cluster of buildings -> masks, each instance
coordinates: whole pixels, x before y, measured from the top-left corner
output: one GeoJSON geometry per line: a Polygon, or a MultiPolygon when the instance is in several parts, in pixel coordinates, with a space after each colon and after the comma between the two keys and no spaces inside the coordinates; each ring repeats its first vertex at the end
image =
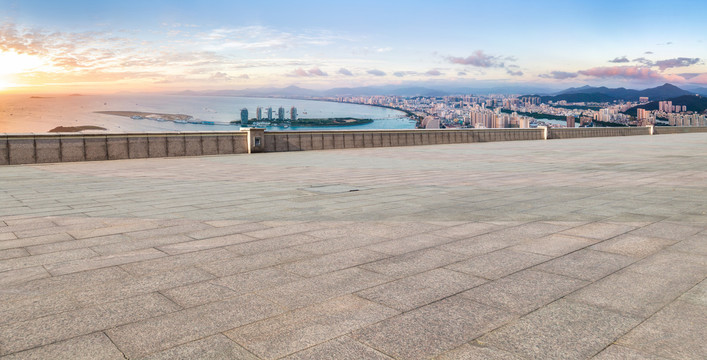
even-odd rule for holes
{"type": "MultiPolygon", "coordinates": [[[[256,115],[255,119],[250,119],[248,109],[246,108],[241,109],[240,116],[240,121],[242,126],[247,125],[250,120],[254,120],[259,123],[267,121],[268,122],[285,122],[286,120],[285,115],[286,111],[282,106],[278,108],[277,113],[277,117],[278,118],[274,119],[273,115],[273,108],[269,107],[265,109],[266,113],[264,118],[263,113],[263,108],[259,106],[256,109],[256,115]]],[[[289,121],[296,121],[298,117],[297,107],[291,106],[290,112],[289,121]]]]}
{"type": "Polygon", "coordinates": [[[433,124],[448,128],[489,128],[518,127],[525,128],[540,125],[555,127],[595,126],[609,124],[634,125],[641,126],[659,124],[682,126],[705,126],[705,115],[687,113],[687,107],[683,105],[673,105],[671,101],[660,101],[658,110],[651,111],[639,108],[636,118],[625,113],[628,109],[649,103],[649,97],[640,97],[638,102],[623,102],[615,104],[581,103],[570,103],[563,101],[544,103],[539,96],[493,95],[481,96],[467,95],[435,97],[431,96],[419,96],[410,97],[380,96],[355,96],[331,98],[325,100],[389,107],[403,110],[416,115],[421,119],[427,119],[421,126],[433,124]],[[543,119],[543,115],[550,115],[551,120],[543,119]]]}

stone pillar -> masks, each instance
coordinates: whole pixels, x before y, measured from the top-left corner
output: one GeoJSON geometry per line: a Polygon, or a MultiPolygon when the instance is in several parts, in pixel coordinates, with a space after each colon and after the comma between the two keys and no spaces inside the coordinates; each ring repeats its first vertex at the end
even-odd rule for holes
{"type": "Polygon", "coordinates": [[[263,128],[249,128],[241,130],[247,133],[248,153],[252,153],[263,152],[265,148],[265,133],[264,135],[265,129],[263,128]]]}
{"type": "Polygon", "coordinates": [[[649,125],[645,126],[648,127],[649,133],[649,135],[654,135],[654,125],[649,125]]]}
{"type": "Polygon", "coordinates": [[[538,126],[537,129],[541,129],[542,131],[542,138],[543,140],[547,140],[548,138],[548,128],[545,126],[538,126]]]}

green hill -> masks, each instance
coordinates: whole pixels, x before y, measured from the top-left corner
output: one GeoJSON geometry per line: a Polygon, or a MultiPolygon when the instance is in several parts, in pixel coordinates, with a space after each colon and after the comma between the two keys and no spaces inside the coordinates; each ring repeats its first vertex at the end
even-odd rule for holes
{"type": "MultiPolygon", "coordinates": [[[[707,98],[699,95],[685,95],[669,99],[667,100],[672,101],[672,105],[685,105],[688,111],[698,112],[701,113],[707,111],[707,98]]],[[[640,108],[648,110],[659,110],[659,101],[654,101],[647,104],[641,105],[628,109],[623,113],[633,116],[637,116],[637,109],[640,108]]]]}

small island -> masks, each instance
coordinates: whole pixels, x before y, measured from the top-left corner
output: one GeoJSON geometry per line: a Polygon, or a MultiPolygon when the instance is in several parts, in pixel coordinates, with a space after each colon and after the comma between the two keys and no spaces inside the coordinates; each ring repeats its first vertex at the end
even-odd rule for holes
{"type": "MultiPolygon", "coordinates": [[[[265,126],[281,126],[288,125],[286,126],[309,127],[332,126],[351,126],[369,124],[373,122],[373,119],[366,119],[346,117],[340,118],[301,118],[293,121],[291,120],[280,121],[274,120],[265,126]]],[[[264,123],[263,121],[259,122],[255,119],[251,119],[249,124],[258,125],[264,123]]],[[[240,120],[231,121],[231,124],[241,124],[240,120]]]]}
{"type": "Polygon", "coordinates": [[[108,129],[102,127],[89,125],[84,125],[82,126],[59,126],[49,130],[50,133],[67,132],[80,132],[86,130],[106,130],[108,129]]]}
{"type": "Polygon", "coordinates": [[[185,122],[193,120],[193,116],[182,114],[171,114],[155,113],[132,111],[96,111],[95,113],[111,115],[127,117],[138,120],[144,119],[162,121],[171,121],[178,122],[183,121],[185,122]]]}

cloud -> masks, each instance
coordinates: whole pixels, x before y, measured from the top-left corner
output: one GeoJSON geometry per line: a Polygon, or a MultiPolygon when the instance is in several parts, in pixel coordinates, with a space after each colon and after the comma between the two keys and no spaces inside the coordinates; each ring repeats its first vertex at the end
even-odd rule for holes
{"type": "Polygon", "coordinates": [[[614,63],[627,63],[631,61],[629,60],[628,60],[626,56],[622,56],[624,57],[617,57],[612,60],[609,60],[609,62],[614,63]]]}
{"type": "Polygon", "coordinates": [[[504,67],[501,57],[497,56],[493,56],[484,54],[482,50],[477,50],[471,55],[465,58],[461,57],[455,57],[449,56],[446,58],[449,62],[454,64],[469,65],[473,66],[486,68],[497,67],[504,67]]]}
{"type": "Polygon", "coordinates": [[[291,73],[287,76],[302,77],[323,76],[328,76],[328,74],[324,72],[317,67],[313,67],[313,68],[309,70],[305,70],[301,67],[296,69],[291,73]]]}
{"type": "Polygon", "coordinates": [[[294,72],[290,75],[298,77],[306,77],[310,76],[307,72],[307,71],[302,68],[298,68],[294,70],[294,72]]]}
{"type": "Polygon", "coordinates": [[[429,76],[439,76],[443,74],[439,71],[434,69],[426,72],[425,74],[429,76]]]}
{"type": "Polygon", "coordinates": [[[680,67],[685,67],[696,64],[700,62],[700,58],[693,58],[680,57],[676,58],[656,61],[654,66],[658,66],[660,70],[664,70],[669,68],[680,67]]]}
{"type": "Polygon", "coordinates": [[[341,68],[338,70],[338,74],[341,74],[347,76],[353,76],[353,73],[347,69],[345,68],[341,68]]]}
{"type": "Polygon", "coordinates": [[[308,70],[308,72],[310,75],[317,76],[328,76],[328,74],[324,72],[320,69],[317,67],[313,67],[312,69],[308,70]]]}
{"type": "Polygon", "coordinates": [[[374,70],[368,70],[367,73],[376,76],[385,76],[386,74],[386,73],[382,71],[377,69],[372,69],[374,70]]]}
{"type": "Polygon", "coordinates": [[[376,52],[381,53],[385,52],[389,52],[393,49],[390,47],[383,47],[385,48],[380,48],[376,49],[376,52]]]}
{"type": "Polygon", "coordinates": [[[574,78],[578,76],[579,75],[575,72],[553,71],[548,74],[544,74],[538,75],[542,78],[555,79],[561,80],[565,79],[574,78]]]}
{"type": "Polygon", "coordinates": [[[645,58],[646,57],[641,57],[632,60],[633,62],[637,62],[643,64],[647,66],[651,66],[651,67],[655,65],[653,61],[645,58]]]}
{"type": "Polygon", "coordinates": [[[591,77],[602,78],[612,78],[616,77],[630,79],[646,80],[651,79],[663,79],[663,76],[659,73],[647,67],[629,66],[615,66],[613,67],[597,67],[584,70],[578,71],[579,74],[591,77]]]}
{"type": "Polygon", "coordinates": [[[698,76],[703,75],[702,73],[679,73],[681,74],[676,74],[688,80],[698,76]]]}
{"type": "Polygon", "coordinates": [[[459,76],[466,76],[467,74],[466,72],[460,71],[456,74],[459,76]]]}
{"type": "Polygon", "coordinates": [[[518,70],[519,71],[514,71],[510,69],[507,69],[507,73],[512,76],[522,76],[524,73],[522,71],[518,70]]]}
{"type": "Polygon", "coordinates": [[[241,74],[243,75],[239,75],[238,78],[243,79],[250,79],[249,75],[245,74],[241,74]]]}
{"type": "Polygon", "coordinates": [[[403,77],[407,74],[406,73],[401,71],[396,71],[398,72],[394,72],[393,75],[397,77],[403,77]]]}
{"type": "Polygon", "coordinates": [[[655,53],[651,51],[648,51],[644,52],[644,54],[653,54],[655,53]]]}
{"type": "Polygon", "coordinates": [[[223,72],[215,72],[209,79],[209,80],[216,81],[229,81],[233,80],[233,77],[223,72]]]}

